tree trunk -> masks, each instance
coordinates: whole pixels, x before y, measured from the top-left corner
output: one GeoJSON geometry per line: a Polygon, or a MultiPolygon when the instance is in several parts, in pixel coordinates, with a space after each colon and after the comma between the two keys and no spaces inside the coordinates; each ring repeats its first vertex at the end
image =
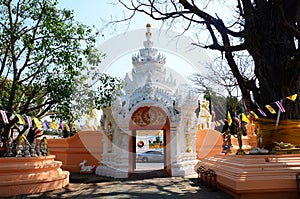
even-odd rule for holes
{"type": "MultiPolygon", "coordinates": [[[[251,17],[246,18],[245,25],[247,31],[246,33],[245,42],[248,44],[247,49],[253,58],[255,66],[255,74],[259,81],[259,87],[253,92],[256,103],[261,107],[263,107],[267,104],[273,106],[275,102],[291,95],[298,93],[300,83],[299,79],[300,57],[299,50],[296,48],[293,34],[290,30],[286,28],[286,23],[293,19],[293,16],[288,16],[288,12],[292,12],[290,8],[286,8],[285,3],[278,4],[276,3],[269,3],[264,1],[260,1],[257,6],[255,17],[249,18],[251,17]]],[[[286,109],[286,113],[281,115],[281,119],[300,119],[300,113],[299,102],[297,98],[297,103],[288,100],[284,100],[283,104],[286,109]]],[[[275,119],[276,115],[269,114],[268,117],[275,119]]],[[[293,24],[294,20],[290,23],[293,24]]]]}

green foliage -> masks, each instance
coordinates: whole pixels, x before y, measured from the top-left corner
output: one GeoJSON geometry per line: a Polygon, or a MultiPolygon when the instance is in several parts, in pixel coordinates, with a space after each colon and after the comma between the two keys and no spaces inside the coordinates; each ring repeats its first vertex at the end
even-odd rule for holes
{"type": "Polygon", "coordinates": [[[113,104],[112,103],[116,98],[116,97],[120,95],[121,90],[125,85],[125,81],[117,77],[113,77],[107,74],[102,74],[99,80],[100,83],[97,89],[97,94],[95,98],[96,108],[98,109],[102,108],[109,107],[113,104]]]}
{"type": "MultiPolygon", "coordinates": [[[[71,124],[83,114],[87,112],[96,106],[98,108],[110,106],[124,85],[124,81],[99,72],[96,66],[102,60],[105,55],[94,48],[95,41],[95,37],[92,33],[93,29],[84,25],[74,21],[73,12],[65,9],[60,10],[56,8],[59,0],[0,0],[0,109],[7,111],[7,115],[9,119],[9,124],[0,123],[0,137],[2,141],[6,141],[10,135],[15,130],[19,132],[18,137],[22,137],[28,128],[27,124],[21,127],[16,117],[11,117],[13,113],[35,117],[40,119],[47,116],[54,119],[58,118],[67,124],[71,124]]],[[[63,130],[52,129],[52,131],[45,131],[45,134],[51,133],[55,133],[60,136],[67,137],[74,135],[78,129],[65,127],[63,130]]],[[[33,140],[35,126],[30,129],[33,140]]]]}
{"type": "MultiPolygon", "coordinates": [[[[95,39],[93,33],[93,29],[74,20],[73,11],[64,9],[61,10],[57,8],[58,0],[0,0],[0,86],[1,92],[0,99],[1,109],[13,114],[14,112],[40,118],[50,115],[61,118],[66,121],[71,122],[80,116],[79,113],[83,111],[89,106],[94,105],[95,93],[92,89],[102,74],[98,72],[96,68],[88,65],[89,62],[94,65],[102,61],[104,54],[94,49],[95,39]],[[85,94],[89,95],[85,98],[81,99],[85,94]],[[81,103],[85,101],[89,100],[89,103],[81,103]],[[88,62],[83,62],[86,58],[88,62]]],[[[14,125],[15,121],[11,121],[8,128],[14,125]]]]}

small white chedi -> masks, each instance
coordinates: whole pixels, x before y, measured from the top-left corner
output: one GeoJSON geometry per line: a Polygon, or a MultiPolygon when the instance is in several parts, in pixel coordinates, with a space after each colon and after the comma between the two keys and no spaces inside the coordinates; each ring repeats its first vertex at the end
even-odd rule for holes
{"type": "Polygon", "coordinates": [[[183,77],[175,71],[165,66],[166,62],[166,57],[155,48],[151,38],[152,35],[150,23],[146,25],[146,41],[143,42],[144,47],[139,49],[138,53],[132,55],[132,70],[127,73],[125,77],[126,85],[120,97],[118,97],[110,108],[104,110],[101,122],[101,131],[107,136],[103,136],[103,153],[102,158],[95,172],[98,175],[120,178],[126,178],[134,171],[135,163],[134,158],[135,153],[133,149],[136,145],[131,139],[134,134],[135,128],[147,129],[147,126],[153,130],[155,126],[165,128],[167,139],[165,154],[165,167],[171,176],[183,176],[193,174],[196,163],[195,136],[197,129],[197,120],[195,111],[197,108],[197,97],[191,87],[183,77]]]}

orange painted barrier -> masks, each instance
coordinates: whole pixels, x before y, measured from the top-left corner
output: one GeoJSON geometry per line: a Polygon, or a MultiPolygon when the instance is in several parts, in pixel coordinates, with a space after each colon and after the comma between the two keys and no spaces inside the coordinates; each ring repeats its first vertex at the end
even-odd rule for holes
{"type": "Polygon", "coordinates": [[[300,172],[300,158],[299,154],[275,155],[229,155],[219,154],[215,156],[203,159],[196,167],[201,165],[205,168],[214,170],[217,176],[217,181],[218,187],[238,199],[264,199],[268,198],[277,199],[292,199],[297,198],[297,191],[296,174],[300,172]]]}
{"type": "Polygon", "coordinates": [[[100,161],[102,157],[103,150],[102,137],[102,133],[98,131],[83,131],[77,133],[73,136],[69,138],[53,139],[48,139],[48,146],[50,153],[56,156],[56,160],[63,162],[62,168],[71,172],[79,172],[80,168],[79,164],[84,160],[87,160],[86,166],[93,165],[98,166],[100,161]]]}
{"type": "Polygon", "coordinates": [[[62,164],[60,161],[55,161],[55,155],[49,155],[51,156],[33,157],[4,157],[0,158],[0,197],[6,197],[19,195],[24,194],[31,194],[49,191],[61,188],[69,184],[69,171],[64,171],[60,168],[62,164]]]}
{"type": "Polygon", "coordinates": [[[211,129],[199,129],[196,135],[196,147],[197,159],[201,160],[204,158],[208,157],[213,156],[222,152],[222,147],[223,141],[222,134],[219,132],[215,130],[211,129]]]}
{"type": "MultiPolygon", "coordinates": [[[[199,129],[196,135],[196,147],[197,159],[201,160],[204,158],[214,156],[217,154],[221,153],[222,151],[223,138],[221,132],[211,129],[199,129]]],[[[251,149],[256,147],[257,145],[256,134],[255,136],[254,130],[255,126],[253,125],[248,125],[246,126],[247,130],[247,136],[243,136],[242,138],[243,142],[243,149],[245,149],[245,151],[249,151],[251,149]]],[[[231,136],[232,149],[232,153],[236,153],[237,149],[239,148],[237,139],[233,136],[231,136]]]]}
{"type": "MultiPolygon", "coordinates": [[[[278,199],[285,198],[290,199],[297,198],[297,191],[296,174],[300,172],[300,158],[299,154],[273,155],[269,154],[263,155],[235,155],[235,153],[228,154],[218,153],[211,156],[211,154],[207,148],[212,148],[212,151],[218,149],[218,145],[211,141],[211,140],[218,135],[209,134],[210,130],[200,130],[197,135],[197,145],[199,149],[198,156],[200,160],[195,167],[195,171],[200,166],[204,168],[213,170],[216,175],[217,187],[228,193],[237,199],[263,199],[267,198],[278,199]],[[206,146],[203,151],[201,144],[206,146]]],[[[257,143],[256,136],[254,130],[254,125],[250,125],[246,127],[248,132],[247,136],[243,137],[243,144],[255,149],[257,143]]],[[[236,138],[232,138],[232,143],[235,148],[238,144],[236,138]]]]}

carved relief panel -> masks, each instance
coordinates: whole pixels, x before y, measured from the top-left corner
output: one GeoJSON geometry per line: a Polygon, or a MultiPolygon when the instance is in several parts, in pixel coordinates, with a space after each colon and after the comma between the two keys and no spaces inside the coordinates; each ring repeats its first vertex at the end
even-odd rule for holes
{"type": "Polygon", "coordinates": [[[133,113],[132,118],[131,116],[132,121],[131,121],[133,126],[141,127],[152,126],[160,126],[162,127],[168,124],[168,117],[164,111],[160,108],[151,106],[145,106],[138,109],[138,110],[133,113]]]}

